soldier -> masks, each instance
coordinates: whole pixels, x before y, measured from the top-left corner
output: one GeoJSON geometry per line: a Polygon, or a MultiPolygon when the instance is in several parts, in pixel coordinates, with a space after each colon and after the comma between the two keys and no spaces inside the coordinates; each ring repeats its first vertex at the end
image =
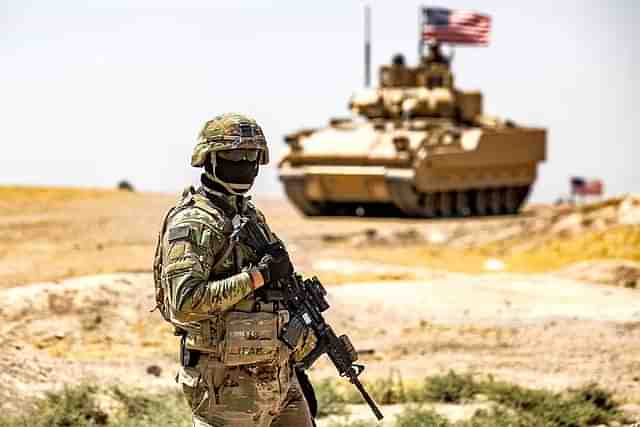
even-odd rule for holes
{"type": "Polygon", "coordinates": [[[428,44],[429,54],[426,58],[427,63],[433,64],[437,63],[438,64],[442,64],[448,67],[450,64],[452,58],[443,54],[440,48],[440,43],[435,42],[428,44]]]}
{"type": "Polygon", "coordinates": [[[313,349],[316,337],[309,331],[304,333],[296,347],[291,349],[278,339],[278,333],[290,318],[275,284],[292,273],[292,266],[283,243],[269,228],[263,215],[245,194],[252,186],[260,166],[269,163],[269,152],[263,132],[255,120],[239,114],[223,114],[207,122],[201,132],[191,160],[192,167],[204,167],[199,189],[187,188],[179,202],[166,215],[159,237],[154,266],[157,304],[163,317],[174,325],[177,335],[181,336],[181,367],[176,378],[192,410],[194,426],[237,426],[242,427],[313,426],[312,417],[293,365],[313,349]]]}

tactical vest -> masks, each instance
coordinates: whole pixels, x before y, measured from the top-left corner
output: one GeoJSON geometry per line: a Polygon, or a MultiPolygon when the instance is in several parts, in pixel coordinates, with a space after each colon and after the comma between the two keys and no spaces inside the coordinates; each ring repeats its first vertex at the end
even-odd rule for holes
{"type": "MultiPolygon", "coordinates": [[[[274,237],[260,225],[254,209],[249,209],[247,213],[250,217],[242,217],[238,215],[225,199],[202,195],[190,187],[183,192],[181,200],[167,212],[163,220],[156,247],[153,267],[156,305],[164,319],[174,325],[177,335],[184,335],[187,347],[203,351],[225,353],[221,347],[229,328],[237,328],[239,334],[243,329],[252,328],[251,323],[264,324],[268,313],[276,317],[277,329],[288,322],[288,314],[278,302],[278,296],[271,291],[268,298],[266,289],[261,289],[250,295],[234,306],[231,313],[225,313],[224,318],[218,316],[187,323],[177,322],[171,311],[170,305],[162,282],[162,240],[171,218],[186,208],[195,207],[217,217],[223,217],[225,222],[223,229],[226,245],[211,269],[209,280],[221,279],[239,273],[245,262],[250,261],[255,264],[259,261],[259,247],[261,238],[265,244],[274,237]],[[248,316],[241,313],[257,313],[248,316]],[[222,267],[223,271],[215,275],[222,267]],[[241,218],[246,218],[242,223],[241,218]]],[[[278,348],[279,357],[288,358],[288,354],[282,352],[278,348]]],[[[243,364],[247,359],[239,358],[237,364],[243,364]]],[[[262,344],[267,344],[266,339],[262,344]]]]}

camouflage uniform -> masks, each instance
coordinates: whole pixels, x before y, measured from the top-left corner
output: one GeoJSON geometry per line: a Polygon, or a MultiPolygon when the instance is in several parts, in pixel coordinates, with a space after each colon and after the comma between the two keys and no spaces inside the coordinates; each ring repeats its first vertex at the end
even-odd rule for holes
{"type": "MultiPolygon", "coordinates": [[[[246,230],[249,225],[268,242],[280,242],[265,222],[265,218],[248,197],[215,191],[204,185],[198,189],[188,188],[176,206],[169,211],[160,234],[154,269],[157,281],[156,296],[162,313],[183,335],[183,349],[188,360],[183,362],[177,377],[193,413],[193,426],[311,426],[312,422],[308,406],[301,392],[292,364],[306,355],[316,341],[311,333],[306,333],[293,351],[278,339],[278,333],[289,317],[281,301],[270,296],[266,286],[254,291],[250,269],[258,264],[261,255],[246,230]]],[[[204,164],[208,153],[235,147],[263,147],[259,160],[262,165],[269,161],[263,134],[254,121],[240,115],[224,115],[206,123],[191,163],[198,167],[204,164]],[[238,124],[248,123],[254,128],[253,139],[243,136],[238,124]]]]}

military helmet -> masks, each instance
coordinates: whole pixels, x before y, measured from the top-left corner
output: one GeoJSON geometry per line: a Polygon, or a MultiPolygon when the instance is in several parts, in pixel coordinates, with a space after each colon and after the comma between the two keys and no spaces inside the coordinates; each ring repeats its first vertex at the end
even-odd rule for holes
{"type": "Polygon", "coordinates": [[[191,165],[195,167],[200,167],[204,166],[208,155],[217,151],[241,149],[256,149],[260,151],[259,162],[262,165],[266,165],[269,161],[269,153],[265,137],[261,128],[254,119],[238,113],[225,113],[214,118],[206,122],[199,134],[197,144],[193,152],[191,161],[191,165]]]}

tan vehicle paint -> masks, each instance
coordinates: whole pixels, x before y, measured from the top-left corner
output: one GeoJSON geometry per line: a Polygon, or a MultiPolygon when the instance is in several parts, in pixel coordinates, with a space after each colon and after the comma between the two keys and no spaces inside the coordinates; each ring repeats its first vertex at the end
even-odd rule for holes
{"type": "Polygon", "coordinates": [[[545,160],[546,130],[522,126],[506,120],[483,114],[482,93],[475,91],[464,91],[456,88],[447,57],[429,54],[415,67],[407,66],[402,62],[380,67],[379,87],[365,90],[353,95],[349,103],[355,118],[332,119],[326,128],[300,130],[284,137],[289,149],[279,164],[279,175],[289,199],[305,215],[405,215],[417,217],[460,216],[516,213],[524,202],[536,178],[538,164],[545,160]]]}

